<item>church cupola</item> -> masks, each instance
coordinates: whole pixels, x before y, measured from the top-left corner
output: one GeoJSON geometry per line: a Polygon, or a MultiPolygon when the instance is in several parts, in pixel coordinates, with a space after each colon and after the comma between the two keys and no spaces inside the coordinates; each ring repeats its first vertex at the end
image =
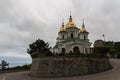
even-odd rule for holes
{"type": "Polygon", "coordinates": [[[64,24],[63,20],[62,23],[62,28],[61,26],[60,31],[65,31],[64,24]]]}
{"type": "Polygon", "coordinates": [[[76,27],[76,24],[72,21],[72,17],[70,12],[69,22],[66,24],[66,28],[75,27],[76,27]]]}
{"type": "Polygon", "coordinates": [[[85,28],[84,20],[83,18],[82,29],[81,27],[80,32],[87,32],[85,28]]]}

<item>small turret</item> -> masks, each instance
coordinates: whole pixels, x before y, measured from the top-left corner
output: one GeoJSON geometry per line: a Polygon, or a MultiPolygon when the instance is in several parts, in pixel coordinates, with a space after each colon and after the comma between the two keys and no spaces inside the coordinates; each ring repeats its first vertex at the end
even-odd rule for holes
{"type": "Polygon", "coordinates": [[[84,20],[83,18],[82,29],[81,27],[80,32],[87,32],[85,28],[84,20]]]}
{"type": "Polygon", "coordinates": [[[62,21],[62,28],[61,26],[60,31],[65,31],[64,25],[64,21],[62,21]]]}

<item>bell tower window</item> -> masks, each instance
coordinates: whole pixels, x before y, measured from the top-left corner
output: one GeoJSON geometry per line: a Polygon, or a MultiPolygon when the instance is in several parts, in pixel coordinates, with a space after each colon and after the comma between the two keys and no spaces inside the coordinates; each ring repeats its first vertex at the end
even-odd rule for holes
{"type": "Polygon", "coordinates": [[[71,38],[73,38],[73,33],[71,33],[71,38]]]}
{"type": "Polygon", "coordinates": [[[64,35],[62,37],[64,40],[64,35]]]}
{"type": "Polygon", "coordinates": [[[84,39],[86,39],[86,36],[84,34],[84,39]]]}

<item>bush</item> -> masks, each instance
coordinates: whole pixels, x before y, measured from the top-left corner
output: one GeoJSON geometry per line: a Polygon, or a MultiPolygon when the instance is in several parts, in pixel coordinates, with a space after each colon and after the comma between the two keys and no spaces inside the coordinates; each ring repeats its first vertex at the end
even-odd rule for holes
{"type": "Polygon", "coordinates": [[[26,64],[22,66],[18,66],[7,69],[9,70],[29,70],[31,68],[31,64],[26,64]]]}

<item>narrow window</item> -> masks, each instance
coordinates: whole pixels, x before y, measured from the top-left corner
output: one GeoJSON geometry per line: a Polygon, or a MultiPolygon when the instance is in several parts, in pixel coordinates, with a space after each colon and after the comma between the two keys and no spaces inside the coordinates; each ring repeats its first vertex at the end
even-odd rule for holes
{"type": "Polygon", "coordinates": [[[63,34],[63,38],[64,40],[64,36],[63,34]]]}
{"type": "Polygon", "coordinates": [[[73,38],[73,33],[71,33],[71,38],[73,38]]]}
{"type": "Polygon", "coordinates": [[[86,36],[84,34],[84,39],[86,39],[86,36]]]}

